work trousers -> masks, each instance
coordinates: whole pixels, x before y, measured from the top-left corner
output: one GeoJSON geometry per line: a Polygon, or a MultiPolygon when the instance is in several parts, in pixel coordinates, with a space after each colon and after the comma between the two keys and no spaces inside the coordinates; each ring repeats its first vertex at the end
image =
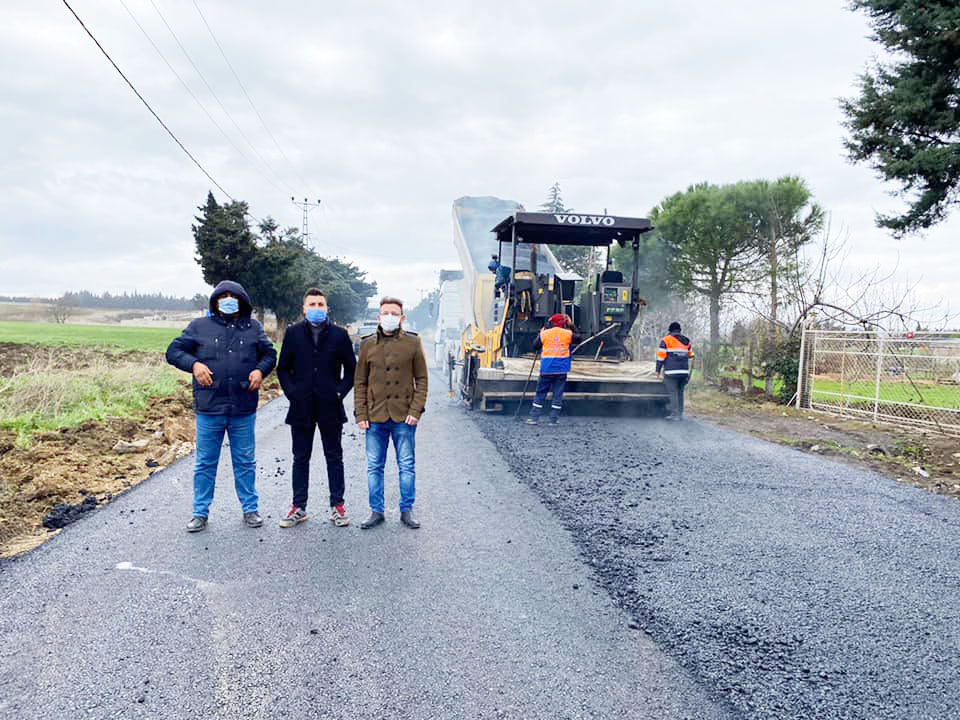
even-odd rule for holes
{"type": "Polygon", "coordinates": [[[325,461],[328,481],[330,506],[335,506],[343,502],[345,485],[342,445],[342,423],[331,424],[291,425],[293,461],[292,479],[293,491],[293,505],[305,510],[307,505],[308,496],[310,461],[312,454],[315,428],[319,428],[325,461]]]}
{"type": "Polygon", "coordinates": [[[670,413],[672,417],[679,419],[683,417],[684,409],[684,391],[689,379],[689,374],[664,374],[664,384],[668,390],[670,413]]]}
{"type": "Polygon", "coordinates": [[[535,397],[533,401],[530,417],[536,420],[540,417],[548,394],[552,391],[551,418],[558,419],[562,408],[563,394],[567,378],[567,374],[544,374],[539,376],[535,397]]]}
{"type": "Polygon", "coordinates": [[[215,482],[224,435],[228,436],[236,492],[244,513],[258,511],[258,497],[255,486],[256,465],[255,456],[255,413],[239,416],[196,413],[196,453],[195,458],[193,515],[207,518],[214,494],[215,482]]]}

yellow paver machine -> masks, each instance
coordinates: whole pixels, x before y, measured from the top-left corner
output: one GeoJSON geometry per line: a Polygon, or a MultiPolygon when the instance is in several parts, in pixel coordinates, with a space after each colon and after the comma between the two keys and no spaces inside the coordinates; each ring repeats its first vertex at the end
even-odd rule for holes
{"type": "Polygon", "coordinates": [[[654,373],[654,361],[633,359],[628,340],[633,324],[645,303],[638,293],[639,236],[653,229],[649,219],[575,213],[531,213],[515,202],[492,197],[462,197],[453,204],[454,241],[464,270],[463,312],[467,322],[457,358],[450,358],[451,384],[470,408],[499,412],[505,405],[520,402],[526,392],[528,379],[540,371],[532,343],[551,315],[563,312],[573,319],[577,331],[587,339],[575,348],[564,399],[567,404],[601,403],[660,409],[669,401],[666,390],[654,373]],[[605,268],[587,280],[563,269],[550,247],[561,245],[605,248],[605,268]],[[633,249],[633,264],[629,279],[612,266],[610,250],[613,243],[633,249]]]}

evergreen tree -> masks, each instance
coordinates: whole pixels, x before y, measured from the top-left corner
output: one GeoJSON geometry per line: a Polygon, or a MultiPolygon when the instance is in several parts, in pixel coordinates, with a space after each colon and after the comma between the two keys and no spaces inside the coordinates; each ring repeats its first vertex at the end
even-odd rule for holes
{"type": "Polygon", "coordinates": [[[198,223],[192,226],[197,252],[196,259],[202,270],[204,281],[213,286],[224,280],[233,280],[247,286],[254,279],[257,248],[254,235],[247,223],[248,204],[236,201],[220,206],[210,191],[205,205],[200,207],[201,215],[195,218],[198,223]]]}
{"type": "Polygon", "coordinates": [[[841,101],[850,137],[844,142],[852,162],[867,162],[887,181],[897,183],[909,206],[903,215],[877,216],[878,225],[892,230],[897,237],[928,228],[944,219],[948,211],[960,199],[960,5],[954,0],[851,0],[852,8],[866,12],[872,22],[874,37],[895,59],[884,63],[878,62],[860,77],[860,93],[858,97],[841,101]]]}
{"type": "MultiPolygon", "coordinates": [[[[595,248],[561,245],[551,245],[550,248],[557,259],[565,269],[577,273],[587,281],[596,270],[597,253],[595,248]]],[[[572,208],[566,207],[563,201],[561,188],[559,182],[555,182],[548,191],[547,200],[539,206],[543,212],[556,214],[575,212],[572,208]]]]}

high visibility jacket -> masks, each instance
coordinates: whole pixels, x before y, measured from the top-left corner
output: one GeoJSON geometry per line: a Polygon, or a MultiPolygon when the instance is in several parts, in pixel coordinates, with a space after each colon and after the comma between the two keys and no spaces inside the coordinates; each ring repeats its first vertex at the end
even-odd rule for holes
{"type": "Polygon", "coordinates": [[[665,375],[690,375],[689,360],[695,356],[690,341],[685,335],[672,333],[667,335],[661,340],[657,354],[657,361],[656,368],[657,372],[663,369],[665,375]]]}
{"type": "Polygon", "coordinates": [[[541,329],[540,336],[542,347],[540,369],[540,375],[557,374],[566,374],[570,372],[571,366],[571,357],[570,348],[573,338],[573,332],[565,328],[554,327],[541,329]]]}

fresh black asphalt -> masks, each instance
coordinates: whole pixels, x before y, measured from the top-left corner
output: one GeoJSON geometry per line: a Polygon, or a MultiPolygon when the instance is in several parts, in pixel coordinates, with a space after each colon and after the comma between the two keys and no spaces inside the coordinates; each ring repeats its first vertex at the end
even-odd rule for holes
{"type": "Polygon", "coordinates": [[[862,470],[690,420],[674,425],[656,419],[567,417],[559,427],[530,427],[499,417],[476,417],[486,437],[500,448],[511,468],[562,521],[608,594],[644,628],[663,651],[676,658],[709,691],[721,694],[744,718],[945,719],[960,716],[960,503],[862,470]]]}
{"type": "Polygon", "coordinates": [[[857,469],[692,421],[672,426],[657,419],[566,417],[560,427],[528,427],[505,416],[470,415],[435,390],[418,434],[418,512],[424,528],[412,532],[398,524],[395,464],[387,465],[388,523],[370,532],[357,528],[366,511],[362,434],[349,425],[346,436],[347,506],[355,524],[341,530],[326,522],[322,456],[317,447],[310,522],[288,531],[275,524],[289,503],[289,437],[282,398],[263,409],[258,420],[258,481],[265,524],[259,531],[242,527],[225,453],[208,531],[192,536],[182,531],[190,510],[191,457],[82,519],[40,549],[0,565],[0,718],[842,718],[960,718],[960,558],[960,504],[857,469]]]}
{"type": "Polygon", "coordinates": [[[258,421],[258,481],[265,526],[256,530],[243,528],[225,450],[208,531],[190,536],[182,530],[190,514],[192,457],[184,460],[74,524],[44,546],[16,560],[0,564],[0,718],[732,718],[725,700],[697,683],[675,658],[661,650],[602,589],[559,519],[514,474],[463,411],[435,391],[418,434],[418,512],[424,527],[414,532],[398,524],[396,468],[390,460],[387,478],[388,523],[368,532],[357,527],[367,510],[361,434],[351,424],[346,434],[347,506],[354,524],[340,529],[322,519],[326,504],[322,454],[316,449],[310,521],[287,531],[276,525],[289,503],[289,436],[283,398],[262,409],[258,421]]]}

